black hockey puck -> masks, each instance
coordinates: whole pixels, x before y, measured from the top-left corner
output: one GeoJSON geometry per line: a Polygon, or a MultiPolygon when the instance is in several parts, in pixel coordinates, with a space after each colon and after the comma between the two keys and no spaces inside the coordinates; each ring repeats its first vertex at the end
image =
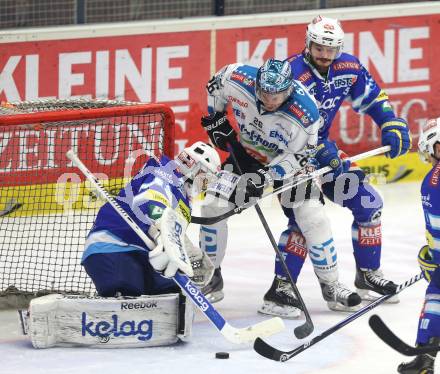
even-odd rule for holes
{"type": "Polygon", "coordinates": [[[215,355],[216,358],[219,359],[229,359],[229,353],[227,352],[217,352],[215,355]]]}

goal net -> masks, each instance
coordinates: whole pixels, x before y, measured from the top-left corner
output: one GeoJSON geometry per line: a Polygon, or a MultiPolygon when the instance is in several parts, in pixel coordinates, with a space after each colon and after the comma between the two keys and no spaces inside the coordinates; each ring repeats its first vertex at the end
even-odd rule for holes
{"type": "Polygon", "coordinates": [[[163,154],[173,158],[174,142],[174,115],[169,107],[159,104],[144,104],[115,101],[54,100],[48,101],[13,103],[1,103],[0,108],[0,307],[24,307],[32,297],[54,292],[93,294],[95,290],[90,280],[80,264],[85,238],[93,223],[98,209],[103,203],[81,173],[65,155],[68,150],[73,149],[90,170],[100,178],[109,192],[115,196],[125,184],[142,166],[150,155],[159,156],[163,154]]]}

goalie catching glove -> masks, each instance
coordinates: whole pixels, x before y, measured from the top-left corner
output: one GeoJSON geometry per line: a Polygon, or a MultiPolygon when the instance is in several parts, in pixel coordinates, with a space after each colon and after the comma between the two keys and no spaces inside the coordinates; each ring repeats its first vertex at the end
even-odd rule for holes
{"type": "Polygon", "coordinates": [[[236,141],[236,133],[230,124],[226,116],[226,112],[216,112],[208,116],[201,117],[201,122],[204,129],[206,130],[209,137],[214,146],[224,151],[228,151],[227,147],[229,143],[236,141]]]}
{"type": "Polygon", "coordinates": [[[181,215],[176,213],[172,208],[166,207],[161,216],[156,222],[156,227],[160,233],[157,239],[157,245],[149,254],[149,261],[153,268],[165,277],[170,278],[174,276],[178,270],[189,276],[198,285],[202,286],[208,283],[213,275],[214,267],[208,257],[198,248],[193,245],[186,235],[186,231],[188,224],[187,220],[181,215]]]}

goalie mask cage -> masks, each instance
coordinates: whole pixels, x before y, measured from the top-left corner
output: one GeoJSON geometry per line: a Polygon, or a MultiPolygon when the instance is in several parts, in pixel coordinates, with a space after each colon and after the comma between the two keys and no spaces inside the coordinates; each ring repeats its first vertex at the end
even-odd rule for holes
{"type": "Polygon", "coordinates": [[[103,203],[81,173],[65,155],[68,150],[73,149],[92,172],[98,176],[111,194],[116,196],[125,183],[143,166],[149,155],[159,156],[163,154],[173,158],[174,142],[174,115],[169,107],[161,104],[143,104],[115,101],[53,100],[49,101],[14,103],[1,103],[0,108],[0,308],[25,307],[31,298],[53,292],[91,294],[95,292],[94,286],[80,264],[84,243],[99,208],[103,203]]]}

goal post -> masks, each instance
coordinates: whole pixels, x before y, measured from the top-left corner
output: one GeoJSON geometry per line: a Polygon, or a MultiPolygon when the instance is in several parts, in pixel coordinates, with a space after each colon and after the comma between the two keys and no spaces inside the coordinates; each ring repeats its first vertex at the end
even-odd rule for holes
{"type": "Polygon", "coordinates": [[[161,104],[146,104],[117,101],[93,100],[49,100],[37,102],[5,103],[0,104],[0,308],[14,307],[19,308],[26,306],[32,297],[54,292],[93,294],[96,290],[80,264],[85,238],[93,223],[98,209],[102,204],[91,186],[65,155],[68,150],[73,149],[94,174],[98,175],[111,194],[116,195],[125,184],[143,165],[149,156],[174,155],[174,114],[168,106],[161,104]]]}

